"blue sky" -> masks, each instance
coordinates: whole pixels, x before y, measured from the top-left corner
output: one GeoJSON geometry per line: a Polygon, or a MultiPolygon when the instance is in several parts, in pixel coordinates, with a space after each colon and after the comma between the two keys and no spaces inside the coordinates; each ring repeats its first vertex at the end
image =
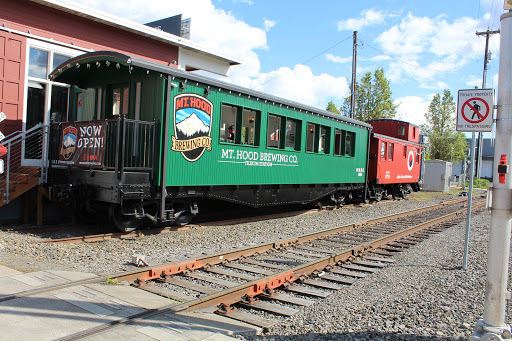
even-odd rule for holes
{"type": "MultiPolygon", "coordinates": [[[[351,79],[352,45],[353,30],[357,30],[359,43],[357,72],[358,78],[364,73],[382,67],[391,84],[393,99],[398,105],[399,118],[418,124],[424,123],[424,114],[433,96],[448,88],[456,100],[458,90],[482,86],[485,38],[476,36],[474,32],[499,29],[500,16],[503,12],[503,0],[429,0],[330,1],[223,0],[190,0],[186,1],[156,0],[149,1],[139,0],[81,0],[82,4],[140,23],[148,22],[179,14],[191,19],[191,40],[219,51],[240,57],[243,61],[242,65],[233,67],[225,80],[236,84],[324,109],[331,99],[339,105],[349,93],[348,85],[351,79]]],[[[487,74],[487,87],[497,87],[499,51],[499,34],[492,36],[489,45],[492,57],[487,74]]]]}

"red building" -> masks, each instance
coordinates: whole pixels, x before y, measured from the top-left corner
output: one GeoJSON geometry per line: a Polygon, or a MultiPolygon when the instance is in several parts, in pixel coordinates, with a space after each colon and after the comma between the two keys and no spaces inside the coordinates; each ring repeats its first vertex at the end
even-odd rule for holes
{"type": "MultiPolygon", "coordinates": [[[[11,201],[45,179],[25,181],[34,174],[39,175],[43,173],[42,169],[30,169],[26,167],[34,166],[41,168],[43,147],[31,154],[27,152],[30,139],[26,137],[14,140],[40,123],[47,125],[52,117],[65,121],[68,110],[70,89],[69,85],[51,81],[47,76],[57,66],[69,59],[83,53],[102,50],[117,51],[188,71],[202,70],[226,76],[230,66],[241,63],[236,58],[215,52],[189,40],[157,29],[121,18],[65,0],[0,0],[0,145],[4,144],[10,152],[10,163],[7,167],[7,157],[0,155],[0,207],[11,201]],[[20,180],[13,180],[16,173],[21,173],[20,180]],[[6,172],[1,174],[3,164],[6,172]],[[9,166],[11,175],[7,175],[9,166]],[[18,167],[16,171],[12,167],[18,167]]],[[[42,138],[33,138],[32,143],[41,146],[42,138]]],[[[119,102],[123,100],[120,94],[119,102]]]]}

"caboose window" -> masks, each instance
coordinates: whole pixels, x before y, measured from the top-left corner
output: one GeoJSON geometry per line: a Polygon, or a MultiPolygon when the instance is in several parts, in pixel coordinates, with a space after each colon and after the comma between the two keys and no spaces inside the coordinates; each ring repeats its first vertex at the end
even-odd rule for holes
{"type": "Polygon", "coordinates": [[[346,132],[345,147],[345,155],[352,156],[352,158],[355,154],[355,133],[351,132],[346,132]]]}
{"type": "Polygon", "coordinates": [[[389,143],[388,152],[388,160],[393,160],[394,145],[393,143],[389,143]]]}
{"type": "Polygon", "coordinates": [[[387,143],[386,142],[382,142],[381,145],[381,159],[384,160],[386,159],[386,147],[387,143]]]}
{"type": "Polygon", "coordinates": [[[306,150],[310,152],[314,152],[314,145],[315,139],[316,125],[311,123],[308,123],[307,126],[307,148],[306,150]]]}
{"type": "Polygon", "coordinates": [[[76,96],[76,121],[86,121],[93,120],[98,117],[95,114],[97,107],[97,96],[98,90],[95,88],[89,88],[87,89],[83,89],[75,90],[76,96]]]}
{"type": "Polygon", "coordinates": [[[402,136],[405,135],[405,126],[398,126],[398,135],[402,136]]]}
{"type": "Polygon", "coordinates": [[[235,139],[237,123],[237,108],[233,106],[223,104],[222,107],[220,133],[220,142],[229,142],[234,143],[235,139]]]}
{"type": "Polygon", "coordinates": [[[288,149],[300,150],[300,121],[294,119],[286,118],[286,129],[285,144],[285,148],[288,149]]]}
{"type": "Polygon", "coordinates": [[[407,146],[404,146],[403,150],[404,152],[403,153],[403,157],[406,158],[407,158],[407,146]]]}
{"type": "Polygon", "coordinates": [[[280,139],[281,121],[281,117],[269,114],[268,118],[267,141],[267,145],[268,147],[279,148],[280,144],[280,139]]]}
{"type": "Polygon", "coordinates": [[[421,154],[419,149],[417,149],[416,154],[416,164],[419,164],[420,162],[420,156],[421,154]]]}

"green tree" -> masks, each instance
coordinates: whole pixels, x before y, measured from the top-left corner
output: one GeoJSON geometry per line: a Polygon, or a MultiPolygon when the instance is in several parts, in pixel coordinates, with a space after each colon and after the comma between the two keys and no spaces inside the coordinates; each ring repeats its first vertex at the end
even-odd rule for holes
{"type": "MultiPolygon", "coordinates": [[[[390,87],[390,81],[385,77],[383,68],[375,70],[373,74],[370,72],[365,73],[356,85],[356,99],[355,118],[363,121],[367,121],[384,118],[395,118],[397,105],[394,105],[391,97],[392,93],[390,87]]],[[[347,96],[341,108],[343,114],[350,117],[350,112],[351,96],[347,96]]]]}
{"type": "Polygon", "coordinates": [[[456,162],[463,160],[467,154],[468,144],[463,133],[456,132],[455,127],[455,121],[456,105],[452,96],[449,90],[445,89],[442,96],[439,93],[434,96],[425,115],[427,123],[421,126],[421,128],[426,139],[426,144],[428,152],[426,156],[427,159],[437,159],[456,162]]]}
{"type": "Polygon", "coordinates": [[[341,113],[332,100],[328,103],[326,110],[335,114],[341,115],[341,113]]]}

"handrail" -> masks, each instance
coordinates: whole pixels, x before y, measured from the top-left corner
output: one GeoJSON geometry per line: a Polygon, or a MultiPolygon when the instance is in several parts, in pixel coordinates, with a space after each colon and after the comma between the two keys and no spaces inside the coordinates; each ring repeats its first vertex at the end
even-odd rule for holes
{"type": "Polygon", "coordinates": [[[40,123],[35,126],[29,129],[30,130],[22,131],[23,130],[16,131],[4,137],[0,142],[2,145],[10,143],[16,139],[18,139],[22,137],[23,136],[25,136],[35,130],[43,126],[49,127],[49,125],[45,125],[45,124],[40,123]],[[15,134],[19,134],[13,137],[9,139],[6,139],[15,134]]]}
{"type": "MultiPolygon", "coordinates": [[[[26,184],[28,179],[34,177],[39,171],[39,184],[47,181],[48,163],[48,153],[47,155],[49,126],[41,123],[25,131],[17,132],[10,134],[11,138],[0,142],[6,147],[7,153],[1,157],[4,161],[6,170],[5,174],[0,174],[0,199],[7,205],[11,200],[11,186],[16,189],[18,184],[26,184]],[[25,164],[26,160],[38,160],[36,165],[29,165],[25,164]],[[38,171],[34,173],[34,166],[38,171]]],[[[27,190],[23,189],[18,193],[15,191],[14,198],[27,190]]]]}

